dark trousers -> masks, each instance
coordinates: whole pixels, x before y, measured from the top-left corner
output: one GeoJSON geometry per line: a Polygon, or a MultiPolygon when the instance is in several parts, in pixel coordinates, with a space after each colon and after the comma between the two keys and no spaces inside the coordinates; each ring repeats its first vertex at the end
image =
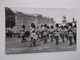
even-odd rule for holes
{"type": "Polygon", "coordinates": [[[49,36],[51,37],[51,43],[53,40],[53,35],[49,36]]]}
{"type": "Polygon", "coordinates": [[[40,38],[41,40],[40,34],[37,34],[39,40],[40,38]]]}
{"type": "Polygon", "coordinates": [[[49,34],[47,34],[47,38],[49,39],[49,34]]]}
{"type": "Polygon", "coordinates": [[[41,32],[41,39],[43,39],[43,34],[41,32]]]}
{"type": "Polygon", "coordinates": [[[64,35],[62,34],[60,34],[60,36],[63,42],[64,42],[64,35]]]}
{"type": "Polygon", "coordinates": [[[45,35],[43,36],[44,42],[45,43],[47,43],[47,35],[45,35]]]}
{"type": "Polygon", "coordinates": [[[22,36],[22,43],[25,41],[26,42],[25,36],[22,36]]]}
{"type": "Polygon", "coordinates": [[[31,47],[36,45],[36,41],[32,36],[31,39],[31,43],[30,41],[31,47]]]}
{"type": "Polygon", "coordinates": [[[64,35],[62,33],[61,37],[63,42],[64,42],[64,35]]]}
{"type": "Polygon", "coordinates": [[[57,46],[59,42],[57,41],[59,40],[58,36],[55,36],[56,44],[57,46]]]}
{"type": "Polygon", "coordinates": [[[72,36],[69,36],[69,43],[70,41],[69,45],[71,46],[72,44],[72,36]]]}

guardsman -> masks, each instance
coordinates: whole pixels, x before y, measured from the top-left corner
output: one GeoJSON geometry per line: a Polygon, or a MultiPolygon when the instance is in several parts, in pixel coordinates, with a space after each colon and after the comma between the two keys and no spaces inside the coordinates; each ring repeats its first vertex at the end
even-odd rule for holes
{"type": "Polygon", "coordinates": [[[60,37],[62,40],[62,36],[61,33],[62,35],[61,29],[62,31],[61,25],[59,31],[60,37]]]}
{"type": "Polygon", "coordinates": [[[64,44],[64,29],[62,25],[61,28],[61,29],[59,33],[60,33],[60,36],[64,44]]]}
{"type": "Polygon", "coordinates": [[[44,44],[47,43],[47,32],[48,34],[46,27],[45,28],[43,32],[43,36],[44,44]]]}
{"type": "Polygon", "coordinates": [[[55,28],[54,32],[53,30],[55,41],[56,39],[56,45],[60,44],[59,43],[58,39],[59,41],[59,33],[58,28],[55,28]]]}
{"type": "Polygon", "coordinates": [[[40,36],[40,27],[37,27],[36,32],[36,33],[37,34],[39,41],[41,37],[40,36]]]}
{"type": "Polygon", "coordinates": [[[49,39],[49,26],[47,26],[47,39],[49,39]]]}
{"type": "Polygon", "coordinates": [[[41,40],[43,40],[43,32],[45,28],[44,29],[44,25],[41,25],[41,40]]]}
{"type": "Polygon", "coordinates": [[[23,29],[22,34],[22,44],[25,40],[26,43],[25,35],[25,31],[23,29]]]}
{"type": "Polygon", "coordinates": [[[31,46],[30,47],[37,45],[36,44],[35,36],[36,32],[35,33],[36,25],[33,23],[31,23],[30,30],[30,35],[31,39],[30,44],[31,46]]]}
{"type": "Polygon", "coordinates": [[[70,47],[72,45],[72,41],[73,31],[71,27],[72,26],[69,26],[68,33],[68,37],[70,44],[69,42],[70,47]]]}
{"type": "Polygon", "coordinates": [[[33,29],[31,33],[31,39],[30,44],[31,46],[30,47],[37,45],[36,44],[36,36],[35,38],[36,34],[36,33],[34,29],[33,29]]]}
{"type": "Polygon", "coordinates": [[[50,33],[51,43],[53,40],[53,26],[51,26],[50,29],[49,33],[50,31],[49,35],[50,33]]]}
{"type": "Polygon", "coordinates": [[[64,28],[64,36],[67,40],[68,42],[68,27],[66,25],[64,28]]]}
{"type": "Polygon", "coordinates": [[[74,25],[73,32],[73,36],[75,44],[76,44],[76,25],[74,25]]]}

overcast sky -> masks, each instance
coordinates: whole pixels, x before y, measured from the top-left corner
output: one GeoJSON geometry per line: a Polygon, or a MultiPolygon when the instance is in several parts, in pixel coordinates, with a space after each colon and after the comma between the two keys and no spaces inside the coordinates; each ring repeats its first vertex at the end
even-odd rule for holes
{"type": "Polygon", "coordinates": [[[28,14],[43,14],[41,15],[49,17],[54,18],[54,19],[57,23],[61,23],[62,21],[62,16],[65,15],[67,20],[67,22],[71,22],[73,17],[74,18],[75,18],[76,21],[76,9],[70,8],[35,8],[21,7],[8,7],[10,8],[14,11],[18,11],[28,14]]]}

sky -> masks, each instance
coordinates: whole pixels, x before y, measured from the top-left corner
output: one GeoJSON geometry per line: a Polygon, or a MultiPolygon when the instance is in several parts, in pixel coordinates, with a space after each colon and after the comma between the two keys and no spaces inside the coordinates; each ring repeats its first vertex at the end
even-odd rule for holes
{"type": "Polygon", "coordinates": [[[63,18],[62,16],[65,15],[66,17],[67,22],[72,22],[72,18],[75,18],[76,21],[76,9],[72,8],[37,8],[23,7],[8,7],[13,11],[17,11],[22,12],[28,14],[40,14],[44,16],[51,17],[49,18],[54,18],[54,21],[57,23],[61,23],[63,18]]]}

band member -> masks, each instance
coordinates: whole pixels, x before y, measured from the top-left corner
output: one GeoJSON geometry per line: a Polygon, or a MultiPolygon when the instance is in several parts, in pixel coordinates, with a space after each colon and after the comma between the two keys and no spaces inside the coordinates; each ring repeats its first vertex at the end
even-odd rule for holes
{"type": "Polygon", "coordinates": [[[41,25],[41,40],[43,40],[43,32],[45,28],[44,29],[44,25],[41,25]]]}
{"type": "Polygon", "coordinates": [[[31,33],[31,41],[30,42],[31,46],[30,47],[37,45],[36,44],[36,40],[35,36],[36,34],[34,29],[31,33]]]}
{"type": "Polygon", "coordinates": [[[43,39],[43,32],[41,27],[39,27],[39,36],[41,42],[43,39]]]}
{"type": "Polygon", "coordinates": [[[40,27],[37,27],[36,31],[38,38],[39,41],[41,38],[40,31],[40,27]]]}
{"type": "Polygon", "coordinates": [[[47,39],[49,39],[49,26],[47,26],[47,39]]]}
{"type": "Polygon", "coordinates": [[[59,33],[60,33],[60,36],[63,42],[64,42],[64,29],[62,25],[61,28],[61,29],[59,33]]]}
{"type": "Polygon", "coordinates": [[[46,28],[46,26],[44,26],[43,35],[44,44],[47,43],[47,36],[48,32],[46,28]]]}
{"type": "Polygon", "coordinates": [[[73,33],[71,26],[69,26],[68,34],[69,42],[70,42],[69,44],[71,47],[72,43],[72,39],[73,33]]]}
{"type": "Polygon", "coordinates": [[[25,35],[25,31],[22,31],[22,44],[25,40],[26,43],[25,35]]]}
{"type": "Polygon", "coordinates": [[[60,44],[59,43],[58,39],[59,41],[59,32],[57,26],[54,31],[53,30],[55,41],[56,39],[56,45],[60,44]]]}
{"type": "Polygon", "coordinates": [[[68,26],[65,26],[64,29],[64,36],[67,40],[68,42],[68,26]]]}
{"type": "Polygon", "coordinates": [[[36,38],[35,40],[36,30],[35,32],[36,27],[34,23],[31,23],[30,30],[30,35],[31,39],[30,44],[31,46],[30,47],[37,45],[36,44],[36,38]]]}
{"type": "Polygon", "coordinates": [[[73,36],[75,44],[76,44],[76,25],[74,25],[73,30],[73,36]]]}
{"type": "Polygon", "coordinates": [[[51,26],[50,28],[50,32],[49,35],[50,33],[51,43],[53,40],[53,26],[51,26]]]}

